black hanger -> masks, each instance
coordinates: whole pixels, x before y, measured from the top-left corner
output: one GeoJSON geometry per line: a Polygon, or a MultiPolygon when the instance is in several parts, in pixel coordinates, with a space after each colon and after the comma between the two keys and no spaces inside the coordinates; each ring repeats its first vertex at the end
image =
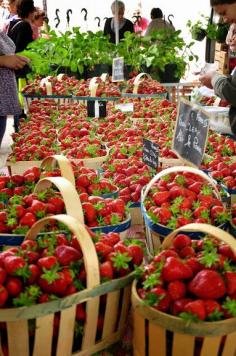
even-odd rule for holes
{"type": "Polygon", "coordinates": [[[58,21],[57,22],[55,26],[57,28],[58,27],[60,23],[60,19],[58,13],[61,11],[58,9],[55,10],[56,16],[54,19],[54,21],[58,21]]]}
{"type": "Polygon", "coordinates": [[[82,8],[81,10],[81,14],[82,12],[86,13],[84,15],[84,21],[87,21],[87,16],[88,12],[86,8],[82,8]]]}
{"type": "Polygon", "coordinates": [[[72,15],[72,9],[68,9],[66,13],[67,23],[67,24],[69,28],[70,19],[70,15],[72,15]]]}
{"type": "Polygon", "coordinates": [[[94,20],[98,20],[98,27],[100,27],[100,21],[101,23],[100,17],[95,17],[94,20]]]}

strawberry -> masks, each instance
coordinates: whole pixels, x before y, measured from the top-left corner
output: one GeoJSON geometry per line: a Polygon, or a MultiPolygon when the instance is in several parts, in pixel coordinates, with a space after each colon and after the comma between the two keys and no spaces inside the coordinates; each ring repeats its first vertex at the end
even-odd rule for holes
{"type": "Polygon", "coordinates": [[[8,292],[6,288],[2,285],[0,285],[0,307],[4,306],[8,298],[8,292]]]}
{"type": "Polygon", "coordinates": [[[178,315],[183,312],[184,312],[184,309],[186,305],[187,304],[193,300],[190,298],[182,298],[180,299],[174,300],[171,306],[171,313],[174,315],[178,315]]]}
{"type": "Polygon", "coordinates": [[[137,266],[141,264],[143,260],[144,255],[143,250],[141,246],[136,244],[130,244],[128,247],[128,253],[132,260],[133,265],[137,265],[137,266]]]}
{"type": "Polygon", "coordinates": [[[5,283],[5,286],[8,292],[11,297],[15,297],[19,295],[21,292],[23,288],[23,284],[21,280],[19,278],[15,277],[8,277],[5,283]]]}
{"type": "Polygon", "coordinates": [[[179,259],[175,257],[167,257],[162,272],[163,279],[168,282],[181,279],[189,279],[192,277],[193,273],[190,267],[179,259]]]}
{"type": "Polygon", "coordinates": [[[173,246],[176,250],[180,250],[185,247],[187,246],[191,246],[192,245],[192,241],[191,241],[190,237],[184,234],[179,234],[174,238],[173,242],[173,246]]]}
{"type": "Polygon", "coordinates": [[[206,299],[208,300],[204,300],[205,309],[206,313],[206,318],[213,321],[220,320],[223,315],[221,306],[220,305],[217,301],[210,299],[206,299]]]}
{"type": "Polygon", "coordinates": [[[197,317],[197,319],[202,320],[202,321],[206,319],[206,312],[205,308],[204,301],[200,299],[199,299],[192,301],[186,304],[184,308],[184,312],[192,314],[192,315],[197,317]]]}
{"type": "Polygon", "coordinates": [[[55,250],[55,256],[57,260],[60,264],[62,266],[67,266],[73,262],[78,261],[81,259],[82,255],[78,250],[70,246],[64,245],[59,245],[61,246],[57,246],[55,250]]]}
{"type": "Polygon", "coordinates": [[[204,299],[218,299],[224,296],[226,292],[226,288],[223,280],[220,274],[216,271],[203,269],[197,273],[191,281],[188,286],[188,288],[191,293],[199,298],[204,299]]]}
{"type": "Polygon", "coordinates": [[[170,197],[170,192],[168,191],[164,191],[162,192],[157,192],[153,195],[153,199],[156,205],[161,206],[161,204],[167,201],[170,197]]]}
{"type": "Polygon", "coordinates": [[[106,261],[100,264],[100,275],[102,279],[102,280],[106,281],[107,280],[111,280],[113,277],[113,269],[111,261],[106,261]]]}
{"type": "Polygon", "coordinates": [[[227,294],[230,296],[236,293],[236,272],[235,272],[228,271],[224,273],[224,277],[226,285],[227,290],[227,294]]]}
{"type": "Polygon", "coordinates": [[[177,280],[170,282],[167,287],[167,289],[172,300],[178,300],[176,299],[184,298],[186,293],[186,286],[184,282],[177,280]]]}
{"type": "Polygon", "coordinates": [[[167,312],[169,309],[171,301],[171,299],[167,291],[161,287],[154,287],[156,288],[152,288],[149,292],[146,292],[145,297],[145,303],[154,307],[154,308],[163,312],[167,312]]]}

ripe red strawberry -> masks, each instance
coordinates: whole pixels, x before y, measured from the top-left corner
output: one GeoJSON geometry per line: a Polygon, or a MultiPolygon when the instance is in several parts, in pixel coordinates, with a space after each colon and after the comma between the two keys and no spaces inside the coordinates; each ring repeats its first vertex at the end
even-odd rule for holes
{"type": "Polygon", "coordinates": [[[23,288],[23,284],[21,280],[19,278],[15,277],[8,277],[6,281],[5,286],[8,292],[11,297],[15,297],[19,295],[21,292],[23,288]]]}
{"type": "Polygon", "coordinates": [[[193,301],[192,301],[186,304],[184,308],[184,311],[188,313],[190,313],[196,316],[197,316],[198,319],[203,321],[204,320],[206,319],[206,312],[205,308],[204,301],[200,299],[198,299],[193,301]]]}
{"type": "Polygon", "coordinates": [[[235,292],[236,294],[236,272],[234,272],[228,271],[224,273],[225,283],[226,283],[227,293],[229,296],[234,294],[235,292]]]}
{"type": "Polygon", "coordinates": [[[164,280],[169,282],[172,281],[182,279],[189,279],[192,277],[193,273],[190,267],[186,264],[185,264],[179,259],[175,257],[168,257],[166,260],[162,270],[162,275],[164,280]]]}
{"type": "Polygon", "coordinates": [[[173,245],[176,250],[180,250],[185,247],[187,246],[191,246],[192,245],[192,241],[191,241],[190,237],[184,234],[179,234],[174,238],[173,243],[173,245]]]}
{"type": "Polygon", "coordinates": [[[149,295],[153,301],[153,306],[154,308],[163,312],[167,312],[169,309],[171,301],[171,299],[167,291],[164,289],[160,287],[155,287],[150,290],[150,292],[146,293],[146,297],[149,295]]]}
{"type": "Polygon", "coordinates": [[[205,300],[204,301],[205,308],[206,314],[206,318],[207,318],[211,320],[218,320],[221,318],[222,314],[222,309],[220,305],[217,301],[209,299],[205,300]]]}
{"type": "Polygon", "coordinates": [[[170,192],[168,191],[161,191],[163,192],[158,192],[154,193],[153,198],[154,201],[156,205],[160,206],[170,198],[170,192]]]}
{"type": "Polygon", "coordinates": [[[193,294],[202,299],[216,299],[220,298],[224,296],[226,292],[226,288],[223,280],[220,274],[215,271],[203,269],[203,270],[199,271],[191,281],[188,286],[189,291],[193,294]]]}
{"type": "Polygon", "coordinates": [[[113,269],[111,261],[106,261],[100,264],[100,275],[102,279],[107,280],[111,280],[113,277],[113,269]]]}
{"type": "Polygon", "coordinates": [[[184,298],[176,300],[172,303],[171,308],[171,313],[174,315],[178,315],[184,311],[185,305],[192,301],[192,299],[190,298],[184,298]]]}
{"type": "Polygon", "coordinates": [[[8,292],[6,288],[2,285],[0,285],[0,307],[4,306],[4,305],[6,302],[8,298],[8,292]]]}
{"type": "Polygon", "coordinates": [[[176,300],[182,298],[184,298],[186,293],[186,284],[184,282],[177,280],[170,282],[167,287],[167,289],[172,300],[176,300]]]}
{"type": "Polygon", "coordinates": [[[142,247],[139,245],[132,244],[128,246],[128,253],[131,258],[132,256],[132,263],[135,265],[140,265],[142,263],[144,255],[142,247]]]}

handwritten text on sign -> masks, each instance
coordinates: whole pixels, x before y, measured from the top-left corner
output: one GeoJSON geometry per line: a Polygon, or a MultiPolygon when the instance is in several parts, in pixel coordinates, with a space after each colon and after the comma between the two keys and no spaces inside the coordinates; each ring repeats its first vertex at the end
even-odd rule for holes
{"type": "Polygon", "coordinates": [[[124,59],[123,57],[113,58],[112,73],[112,80],[113,82],[122,81],[124,80],[124,59]]]}
{"type": "Polygon", "coordinates": [[[145,139],[143,139],[143,153],[142,158],[144,163],[145,163],[149,166],[155,169],[158,167],[159,146],[155,143],[149,140],[145,139]]]}
{"type": "Polygon", "coordinates": [[[176,123],[174,139],[173,140],[173,149],[180,157],[196,166],[200,166],[204,155],[206,142],[208,134],[209,120],[208,115],[199,107],[183,99],[179,103],[178,115],[176,123]]]}

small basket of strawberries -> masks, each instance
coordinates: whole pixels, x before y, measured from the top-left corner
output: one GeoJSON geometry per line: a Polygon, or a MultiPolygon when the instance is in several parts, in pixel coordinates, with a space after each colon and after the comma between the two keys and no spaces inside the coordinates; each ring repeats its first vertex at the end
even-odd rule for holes
{"type": "Polygon", "coordinates": [[[91,355],[120,340],[125,327],[130,304],[131,284],[134,277],[132,270],[143,261],[143,252],[140,246],[131,244],[127,247],[120,239],[119,234],[103,234],[99,236],[90,233],[78,220],[71,216],[62,214],[43,218],[31,228],[21,246],[15,247],[0,253],[0,269],[1,273],[0,292],[0,353],[9,356],[22,356],[85,355],[91,355]],[[68,234],[56,233],[52,236],[39,234],[53,221],[64,224],[68,230],[68,234]]]}
{"type": "Polygon", "coordinates": [[[134,315],[134,354],[143,356],[160,354],[164,356],[183,355],[192,356],[209,354],[213,356],[221,355],[234,356],[236,348],[235,334],[236,326],[236,246],[235,239],[226,232],[216,227],[205,224],[189,224],[174,231],[166,238],[159,253],[157,253],[149,263],[140,270],[138,281],[133,284],[132,293],[132,300],[134,315]],[[204,237],[199,240],[191,240],[185,232],[204,232],[204,237]]]}
{"type": "Polygon", "coordinates": [[[146,227],[149,250],[152,251],[159,246],[162,239],[175,229],[190,223],[208,223],[216,226],[225,227],[229,220],[230,215],[223,203],[219,192],[213,180],[203,172],[194,168],[185,166],[179,166],[166,169],[158,173],[147,185],[142,191],[141,202],[141,207],[146,227]]]}

